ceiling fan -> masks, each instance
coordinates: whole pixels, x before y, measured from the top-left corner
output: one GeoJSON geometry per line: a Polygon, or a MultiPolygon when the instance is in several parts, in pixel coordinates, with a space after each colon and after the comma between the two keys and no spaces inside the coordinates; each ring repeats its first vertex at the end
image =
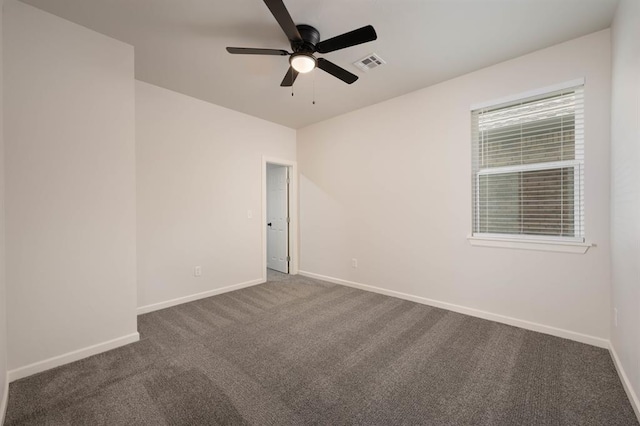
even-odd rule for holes
{"type": "Polygon", "coordinates": [[[320,35],[317,29],[308,25],[295,25],[282,0],[263,0],[283,30],[289,40],[293,53],[278,49],[250,48],[226,47],[227,51],[232,54],[269,55],[290,56],[289,60],[290,66],[281,84],[284,88],[292,86],[299,73],[308,73],[317,67],[348,84],[355,82],[358,77],[339,66],[323,58],[315,58],[314,53],[327,53],[378,39],[374,27],[369,25],[320,42],[320,35]]]}

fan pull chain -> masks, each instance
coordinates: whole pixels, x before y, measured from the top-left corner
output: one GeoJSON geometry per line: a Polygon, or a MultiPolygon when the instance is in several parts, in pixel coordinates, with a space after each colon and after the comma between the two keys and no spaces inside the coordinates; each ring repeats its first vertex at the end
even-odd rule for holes
{"type": "Polygon", "coordinates": [[[313,71],[313,90],[312,103],[314,106],[316,102],[315,101],[315,68],[313,71]]]}

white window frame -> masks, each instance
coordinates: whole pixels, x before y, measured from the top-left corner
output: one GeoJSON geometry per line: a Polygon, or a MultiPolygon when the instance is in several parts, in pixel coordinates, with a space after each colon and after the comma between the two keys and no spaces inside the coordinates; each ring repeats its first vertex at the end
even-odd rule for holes
{"type": "MultiPolygon", "coordinates": [[[[537,235],[480,233],[472,231],[467,238],[472,246],[495,247],[521,249],[575,253],[585,253],[593,244],[585,242],[584,236],[568,237],[537,235]]],[[[570,160],[487,168],[474,172],[473,181],[474,185],[473,194],[476,198],[475,209],[472,214],[472,230],[473,228],[473,218],[478,219],[480,212],[478,206],[480,193],[479,188],[481,176],[540,170],[546,170],[573,167],[575,176],[582,172],[581,168],[584,163],[584,158],[576,159],[570,160]]],[[[584,85],[585,79],[579,79],[515,95],[497,100],[471,106],[471,111],[517,102],[521,100],[584,85]]],[[[584,190],[581,184],[576,183],[574,194],[575,199],[574,206],[574,217],[579,217],[581,213],[579,203],[584,190]]]]}

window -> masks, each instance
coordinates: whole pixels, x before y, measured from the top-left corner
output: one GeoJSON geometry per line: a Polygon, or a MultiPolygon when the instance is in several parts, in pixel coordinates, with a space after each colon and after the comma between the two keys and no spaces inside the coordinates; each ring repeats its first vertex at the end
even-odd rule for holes
{"type": "Polygon", "coordinates": [[[508,103],[472,111],[473,237],[504,238],[566,242],[584,242],[584,199],[583,86],[578,86],[508,103]]]}

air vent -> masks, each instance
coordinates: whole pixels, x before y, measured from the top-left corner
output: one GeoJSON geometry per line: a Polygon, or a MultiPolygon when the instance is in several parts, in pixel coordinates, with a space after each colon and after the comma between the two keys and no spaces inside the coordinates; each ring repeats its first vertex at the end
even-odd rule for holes
{"type": "Polygon", "coordinates": [[[353,64],[363,71],[367,72],[370,70],[378,67],[387,63],[375,53],[372,53],[357,61],[353,64]]]}

